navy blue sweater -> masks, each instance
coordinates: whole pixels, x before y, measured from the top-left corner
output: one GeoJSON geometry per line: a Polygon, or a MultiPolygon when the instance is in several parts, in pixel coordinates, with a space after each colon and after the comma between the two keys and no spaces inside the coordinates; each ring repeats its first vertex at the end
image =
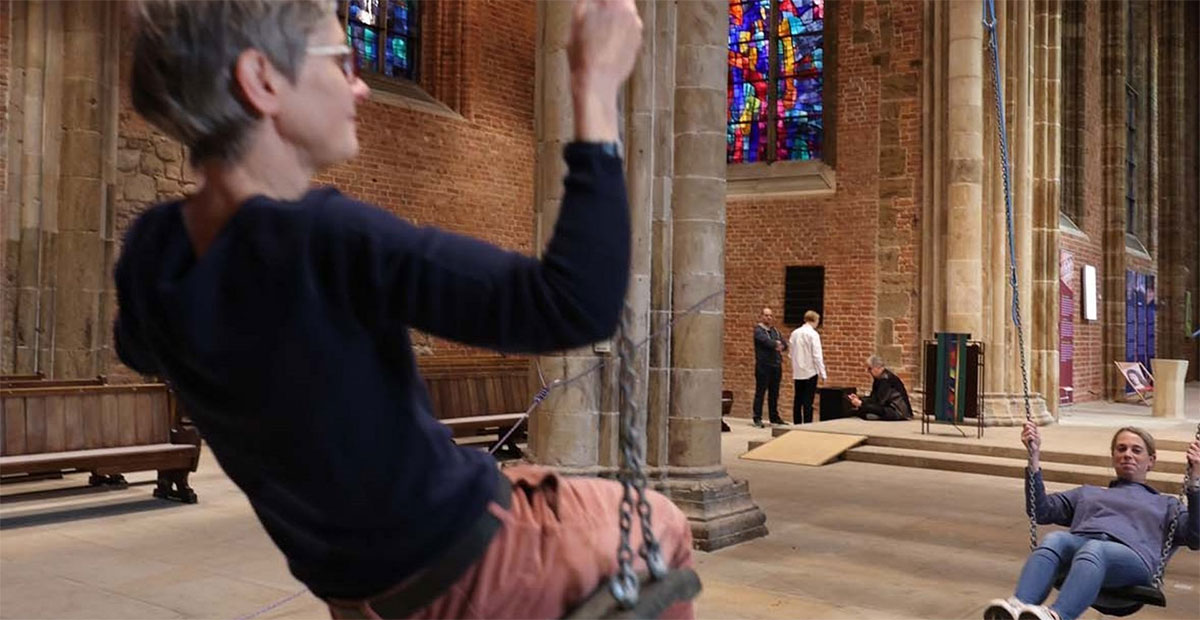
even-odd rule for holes
{"type": "Polygon", "coordinates": [[[318,189],[291,203],[254,196],[239,208],[204,255],[197,260],[182,222],[180,201],[159,205],[140,216],[128,233],[116,271],[120,310],[114,332],[121,361],[139,372],[161,376],[174,387],[225,472],[244,491],[267,532],[286,555],[293,574],[321,597],[363,597],[383,590],[418,571],[483,514],[497,481],[495,460],[481,451],[454,446],[449,433],[432,415],[429,398],[417,371],[408,332],[411,327],[448,339],[508,352],[544,352],[581,346],[610,336],[616,327],[628,281],[630,222],[621,161],[596,145],[577,143],[564,148],[569,171],[555,234],[541,261],[441,230],[414,227],[384,211],[349,199],[333,189],[318,189]]]}

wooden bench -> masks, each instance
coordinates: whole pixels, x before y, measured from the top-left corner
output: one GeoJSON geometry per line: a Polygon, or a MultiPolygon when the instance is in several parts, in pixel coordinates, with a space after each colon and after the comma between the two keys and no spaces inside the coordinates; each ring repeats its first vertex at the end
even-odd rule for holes
{"type": "Polygon", "coordinates": [[[722,413],[721,428],[722,432],[730,432],[731,428],[724,420],[723,418],[731,413],[734,401],[734,392],[731,390],[722,390],[722,413]]]}
{"type": "Polygon", "coordinates": [[[9,375],[0,377],[0,389],[9,388],[18,388],[67,387],[97,385],[107,385],[107,378],[101,375],[94,378],[80,379],[46,379],[40,375],[9,375]]]}
{"type": "MultiPolygon", "coordinates": [[[[453,431],[455,437],[468,437],[486,435],[504,436],[513,426],[518,424],[539,387],[534,377],[531,359],[525,358],[486,356],[446,358],[419,358],[418,365],[427,387],[436,417],[453,431]]],[[[516,443],[525,438],[525,425],[512,435],[502,448],[506,454],[520,455],[516,443]]]]}
{"type": "Polygon", "coordinates": [[[91,472],[90,484],[125,485],[123,473],[158,470],[158,477],[154,497],[196,503],[196,494],[188,485],[188,476],[198,466],[200,439],[196,431],[179,427],[174,399],[165,384],[132,384],[125,385],[45,386],[0,389],[0,476],[52,473],[72,469],[91,472]]]}
{"type": "Polygon", "coordinates": [[[4,374],[0,375],[0,383],[11,381],[19,381],[42,380],[45,378],[43,374],[39,372],[40,373],[24,374],[4,374]]]}

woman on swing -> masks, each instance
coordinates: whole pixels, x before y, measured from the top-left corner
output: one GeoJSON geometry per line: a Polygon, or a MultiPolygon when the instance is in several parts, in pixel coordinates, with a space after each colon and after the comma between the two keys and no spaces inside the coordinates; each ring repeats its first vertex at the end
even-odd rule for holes
{"type": "MultiPolygon", "coordinates": [[[[618,511],[623,489],[616,481],[561,477],[538,467],[513,467],[501,474],[491,455],[454,445],[448,431],[433,417],[408,337],[410,327],[479,347],[515,352],[544,352],[575,348],[609,337],[617,326],[630,270],[630,221],[618,141],[618,91],[635,64],[643,29],[633,0],[576,0],[567,50],[574,113],[575,139],[565,147],[566,181],[555,233],[540,260],[432,228],[420,228],[330,188],[312,188],[313,176],[357,154],[356,110],[369,94],[331,0],[145,0],[137,5],[131,76],[132,101],[140,115],[185,145],[204,182],[195,194],[149,208],[129,229],[115,273],[120,308],[114,338],[121,360],[137,371],[166,378],[186,406],[220,465],[245,495],[297,579],[327,602],[335,618],[425,617],[520,618],[561,617],[617,571],[618,511]]],[[[655,531],[668,567],[691,565],[691,535],[687,520],[664,496],[650,492],[655,531]]],[[[692,605],[685,601],[667,609],[666,616],[689,617],[692,605]]],[[[643,536],[634,518],[632,540],[643,536]]]]}
{"type": "MultiPolygon", "coordinates": [[[[993,600],[984,611],[985,620],[1074,620],[1093,604],[1101,588],[1151,584],[1159,568],[1164,541],[1173,515],[1177,518],[1173,547],[1184,546],[1196,551],[1200,545],[1200,440],[1190,443],[1186,455],[1190,475],[1186,510],[1176,497],[1161,495],[1146,483],[1147,474],[1156,462],[1155,440],[1147,431],[1133,427],[1122,428],[1113,435],[1110,448],[1116,479],[1106,488],[1086,486],[1046,495],[1040,468],[1040,435],[1036,423],[1026,422],[1021,437],[1029,452],[1029,471],[1026,486],[1032,481],[1037,523],[1069,526],[1070,530],[1050,532],[1030,555],[1022,569],[1013,598],[993,600]],[[1061,568],[1070,567],[1054,605],[1043,606],[1061,568]]],[[[1031,494],[1026,488],[1026,502],[1031,494]]]]}

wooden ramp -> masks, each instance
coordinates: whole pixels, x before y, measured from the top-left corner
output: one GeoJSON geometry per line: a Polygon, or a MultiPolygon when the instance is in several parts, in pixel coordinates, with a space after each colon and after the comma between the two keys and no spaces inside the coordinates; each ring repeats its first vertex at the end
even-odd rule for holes
{"type": "Polygon", "coordinates": [[[855,435],[793,430],[743,454],[740,458],[751,460],[767,461],[812,466],[821,466],[834,460],[848,450],[866,441],[867,437],[863,435],[855,435]]]}

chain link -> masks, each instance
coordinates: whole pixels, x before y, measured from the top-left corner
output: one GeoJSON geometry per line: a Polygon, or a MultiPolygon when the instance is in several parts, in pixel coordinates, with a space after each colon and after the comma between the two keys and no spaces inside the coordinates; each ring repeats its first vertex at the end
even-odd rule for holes
{"type": "Polygon", "coordinates": [[[652,509],[646,497],[646,477],[644,471],[645,444],[642,429],[644,425],[640,400],[636,392],[639,377],[635,362],[637,349],[631,336],[635,314],[630,303],[626,301],[617,340],[620,403],[619,408],[620,452],[621,460],[619,478],[624,490],[620,507],[620,539],[618,549],[618,575],[610,582],[613,596],[627,609],[637,604],[639,579],[633,568],[634,556],[630,540],[634,510],[638,515],[643,536],[639,554],[645,561],[654,580],[666,575],[666,566],[652,528],[652,509]]]}
{"type": "MultiPolygon", "coordinates": [[[[619,510],[618,574],[610,580],[610,591],[623,608],[630,609],[637,603],[640,581],[633,568],[634,554],[630,540],[634,512],[637,513],[643,534],[643,539],[639,554],[645,561],[652,579],[660,579],[669,572],[652,528],[652,510],[646,495],[647,480],[644,471],[645,443],[642,431],[645,421],[635,389],[639,379],[635,361],[638,350],[655,338],[668,335],[677,321],[698,311],[702,307],[726,293],[723,288],[709,294],[678,314],[667,324],[635,344],[632,339],[633,310],[627,299],[624,306],[621,325],[617,337],[620,404],[619,419],[621,464],[618,476],[624,490],[619,510]]],[[[609,361],[600,360],[592,366],[566,379],[557,379],[547,384],[539,363],[537,369],[542,386],[522,416],[489,451],[493,454],[508,441],[552,390],[565,387],[602,368],[609,361]]]]}
{"type": "MultiPolygon", "coordinates": [[[[1025,420],[1032,421],[1029,384],[1023,329],[1020,312],[1020,301],[1016,261],[1010,178],[1010,166],[1007,139],[1006,118],[1003,105],[1003,90],[998,63],[998,47],[993,0],[984,0],[983,26],[988,32],[988,46],[991,63],[998,141],[1000,153],[1005,201],[1006,229],[1008,248],[1009,283],[1012,297],[1011,316],[1018,340],[1025,420]]],[[[1029,521],[1030,549],[1035,549],[1037,545],[1037,526],[1035,514],[1036,499],[1034,489],[1034,477],[1032,469],[1026,468],[1027,506],[1026,510],[1029,521]]]]}
{"type": "MultiPolygon", "coordinates": [[[[1166,565],[1169,560],[1178,524],[1179,518],[1185,509],[1186,503],[1186,495],[1194,474],[1190,462],[1185,465],[1184,481],[1177,498],[1179,503],[1175,506],[1166,537],[1164,538],[1159,567],[1154,577],[1155,587],[1162,588],[1166,565]]],[[[1200,425],[1198,423],[1194,441],[1200,442],[1200,425]]]]}

